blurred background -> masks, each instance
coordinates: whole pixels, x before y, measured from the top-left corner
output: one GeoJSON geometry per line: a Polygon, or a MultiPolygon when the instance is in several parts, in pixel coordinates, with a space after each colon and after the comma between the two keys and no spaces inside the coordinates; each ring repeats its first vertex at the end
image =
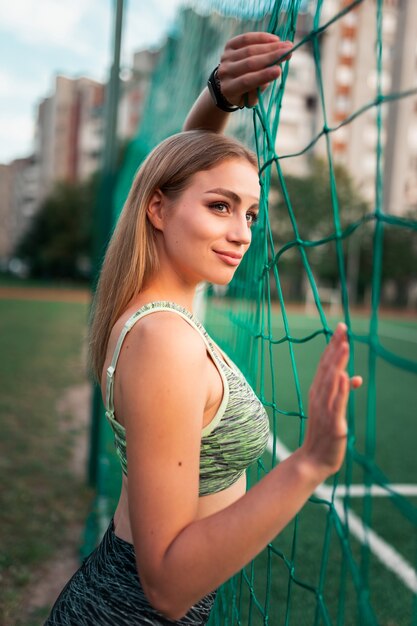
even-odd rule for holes
{"type": "MultiPolygon", "coordinates": [[[[349,310],[365,319],[371,310],[374,263],[371,215],[376,205],[409,228],[386,228],[381,259],[380,314],[401,324],[389,336],[405,337],[407,345],[399,357],[416,361],[417,263],[417,4],[412,0],[324,1],[318,26],[329,24],[320,40],[320,63],[324,94],[320,92],[313,44],[306,36],[312,29],[318,0],[241,2],[162,0],[113,0],[14,0],[0,0],[0,379],[0,621],[4,626],[39,625],[63,584],[93,544],[113,504],[120,474],[110,458],[111,438],[100,431],[101,413],[86,368],[86,336],[91,295],[103,252],[134,173],[145,153],[167,134],[179,131],[191,104],[204,86],[228,38],[240,32],[270,27],[275,5],[280,5],[283,26],[291,8],[297,4],[296,26],[287,32],[303,45],[293,54],[282,100],[276,149],[303,239],[326,237],[334,203],[329,175],[328,146],[323,127],[331,128],[331,147],[342,228],[364,220],[345,246],[349,310]],[[381,67],[376,66],[376,4],[383,5],[381,67]],[[376,96],[402,92],[406,96],[389,102],[377,113],[376,96]],[[383,198],[377,183],[378,170],[384,181],[383,198]],[[348,7],[345,15],[331,23],[332,18],[348,7]]],[[[315,315],[315,301],[299,255],[288,252],[280,263],[280,287],[287,306],[304,315],[315,315]]],[[[330,316],[341,312],[340,279],[335,245],[309,251],[323,306],[330,316]]],[[[278,247],[291,239],[292,229],[276,172],[270,180],[269,217],[272,236],[278,247]]],[[[254,147],[252,112],[233,114],[228,131],[254,147]]],[[[278,301],[278,285],[271,281],[270,299],[278,301]]],[[[405,616],[384,624],[409,624],[405,616]]],[[[417,397],[409,395],[406,404],[415,408],[417,397]]],[[[404,432],[410,446],[416,433],[404,432]]]]}

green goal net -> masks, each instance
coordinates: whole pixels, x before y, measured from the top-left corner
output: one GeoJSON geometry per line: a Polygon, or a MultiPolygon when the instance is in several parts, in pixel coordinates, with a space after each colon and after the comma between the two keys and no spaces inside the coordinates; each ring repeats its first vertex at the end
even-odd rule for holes
{"type": "MultiPolygon", "coordinates": [[[[271,438],[266,455],[247,473],[251,485],[301,444],[308,415],[307,393],[320,356],[339,319],[348,325],[351,354],[348,371],[363,375],[365,385],[350,398],[348,410],[349,431],[347,459],[338,475],[319,487],[298,516],[253,562],[220,589],[212,619],[212,625],[399,625],[417,624],[416,527],[417,523],[416,434],[417,323],[410,310],[415,306],[417,198],[394,193],[399,177],[403,182],[402,191],[412,188],[403,152],[417,164],[417,156],[399,144],[405,115],[411,128],[417,117],[415,38],[410,33],[414,3],[376,0],[275,0],[200,0],[182,8],[175,27],[161,51],[138,134],[130,145],[120,174],[114,206],[120,211],[137,167],[152,147],[166,136],[180,130],[186,114],[220,56],[225,40],[241,32],[263,29],[296,42],[292,59],[284,63],[282,77],[260,96],[258,106],[232,115],[228,130],[257,151],[262,194],[260,218],[253,231],[253,243],[229,288],[208,287],[199,313],[208,330],[244,371],[270,414],[271,438]],[[406,68],[408,54],[414,55],[408,84],[406,68]],[[404,49],[411,36],[412,50],[404,49]]],[[[112,454],[111,433],[103,433],[100,452],[98,518],[109,517],[121,474],[112,454]]]]}

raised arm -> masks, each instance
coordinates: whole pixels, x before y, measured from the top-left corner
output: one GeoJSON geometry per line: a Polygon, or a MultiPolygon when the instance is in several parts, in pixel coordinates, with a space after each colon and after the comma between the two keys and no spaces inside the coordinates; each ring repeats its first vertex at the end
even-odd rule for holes
{"type": "MultiPolygon", "coordinates": [[[[276,62],[292,49],[292,42],[282,41],[275,35],[263,32],[251,32],[235,37],[228,41],[223,52],[217,74],[222,94],[230,104],[238,106],[254,106],[258,98],[257,88],[264,90],[268,84],[278,78],[281,72],[280,65],[276,62]]],[[[226,112],[217,107],[206,87],[196,101],[188,115],[184,124],[183,131],[200,129],[221,132],[226,125],[231,113],[226,112]]],[[[283,58],[288,58],[288,54],[283,58]]]]}
{"type": "Polygon", "coordinates": [[[250,561],[288,524],[320,483],[339,469],[344,457],[346,445],[346,406],[350,386],[359,386],[360,378],[349,379],[345,371],[349,352],[345,328],[340,325],[321,359],[310,393],[310,414],[305,444],[282,462],[241,498],[221,511],[197,520],[199,457],[204,408],[207,401],[207,357],[205,346],[192,328],[176,317],[165,314],[155,314],[131,332],[128,345],[123,348],[119,366],[121,408],[127,431],[129,479],[129,509],[139,574],[149,601],[161,612],[173,620],[182,617],[195,602],[224,582],[250,561]]]}

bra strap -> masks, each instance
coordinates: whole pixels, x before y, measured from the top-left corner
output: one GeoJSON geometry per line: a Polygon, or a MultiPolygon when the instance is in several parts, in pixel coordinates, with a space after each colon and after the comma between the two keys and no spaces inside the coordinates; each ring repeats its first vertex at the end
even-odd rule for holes
{"type": "Polygon", "coordinates": [[[178,304],[171,302],[162,301],[145,305],[133,314],[126,322],[120,334],[115,348],[110,366],[107,369],[106,394],[106,410],[112,414],[114,413],[114,399],[113,395],[114,379],[115,370],[122,346],[126,336],[139,319],[154,312],[165,311],[171,311],[177,313],[182,317],[192,326],[197,330],[203,339],[211,355],[216,359],[218,358],[213,347],[210,343],[202,327],[197,323],[192,314],[178,304]]]}

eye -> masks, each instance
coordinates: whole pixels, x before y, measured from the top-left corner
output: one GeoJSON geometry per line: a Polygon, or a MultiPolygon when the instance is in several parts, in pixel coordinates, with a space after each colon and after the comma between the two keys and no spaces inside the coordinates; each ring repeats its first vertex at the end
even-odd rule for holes
{"type": "Polygon", "coordinates": [[[229,206],[227,203],[223,202],[217,202],[209,204],[209,207],[216,210],[217,212],[221,213],[225,214],[224,213],[228,212],[229,208],[229,206]]]}
{"type": "Polygon", "coordinates": [[[246,214],[248,224],[252,226],[252,225],[256,223],[258,219],[258,215],[256,212],[250,211],[246,214]]]}

